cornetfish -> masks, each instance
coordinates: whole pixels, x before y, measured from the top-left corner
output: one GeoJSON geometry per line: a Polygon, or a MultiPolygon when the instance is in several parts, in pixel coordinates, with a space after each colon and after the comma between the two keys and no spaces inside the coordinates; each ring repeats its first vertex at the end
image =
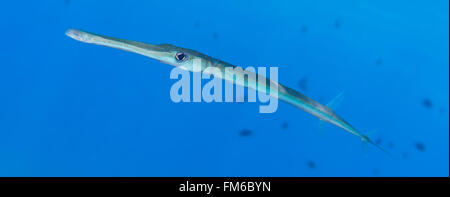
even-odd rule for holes
{"type": "Polygon", "coordinates": [[[317,117],[321,121],[327,122],[333,124],[358,137],[364,142],[371,144],[383,151],[389,154],[389,152],[371,140],[368,136],[361,133],[339,116],[327,105],[323,105],[301,93],[258,74],[248,75],[247,71],[243,69],[225,69],[228,67],[237,68],[234,65],[206,55],[193,50],[179,47],[168,44],[148,44],[140,42],[110,37],[96,34],[74,29],[70,29],[66,31],[66,35],[76,40],[87,43],[101,45],[128,51],[146,56],[160,61],[160,62],[194,72],[200,72],[209,67],[214,67],[221,73],[212,73],[215,77],[219,77],[232,83],[259,91],[269,91],[270,96],[275,96],[280,99],[317,117]],[[201,59],[201,70],[194,69],[193,64],[194,59],[201,59]],[[271,88],[263,90],[257,86],[263,86],[261,83],[266,83],[263,85],[269,85],[277,88],[271,88]],[[244,83],[244,77],[247,73],[247,78],[244,83]],[[267,80],[256,80],[260,77],[267,80]],[[236,76],[235,81],[231,76],[236,76]],[[274,91],[277,91],[275,95],[274,91]]]}

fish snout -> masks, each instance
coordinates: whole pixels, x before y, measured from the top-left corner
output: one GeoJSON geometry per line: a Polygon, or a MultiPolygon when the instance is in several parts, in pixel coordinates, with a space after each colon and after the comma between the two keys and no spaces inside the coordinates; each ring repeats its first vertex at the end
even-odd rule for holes
{"type": "Polygon", "coordinates": [[[66,35],[76,40],[87,43],[93,43],[93,35],[90,34],[79,30],[74,29],[70,29],[66,31],[66,35]]]}

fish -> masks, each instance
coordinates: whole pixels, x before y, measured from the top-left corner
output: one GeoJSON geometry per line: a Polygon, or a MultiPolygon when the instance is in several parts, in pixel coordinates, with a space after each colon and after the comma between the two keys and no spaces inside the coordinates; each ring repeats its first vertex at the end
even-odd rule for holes
{"type": "Polygon", "coordinates": [[[213,70],[221,73],[208,73],[221,78],[237,85],[253,89],[260,92],[268,91],[270,95],[286,102],[316,117],[322,122],[328,122],[341,128],[359,138],[363,143],[369,143],[384,152],[390,154],[388,151],[357,130],[351,125],[332,110],[331,107],[335,105],[342,96],[342,94],[339,95],[328,104],[323,105],[316,101],[297,91],[270,79],[243,69],[225,69],[228,68],[242,68],[190,49],[179,47],[169,44],[151,44],[101,35],[75,29],[70,29],[66,31],[66,35],[81,42],[105,46],[123,50],[139,54],[179,68],[193,72],[200,72],[208,70],[207,68],[212,67],[217,68],[213,70]],[[200,68],[194,68],[194,60],[201,60],[200,68]],[[266,87],[272,87],[267,89],[258,88],[259,86],[266,87]],[[246,80],[244,75],[248,75],[246,80]],[[234,75],[235,80],[232,80],[234,75]],[[258,80],[260,78],[264,80],[258,80]]]}

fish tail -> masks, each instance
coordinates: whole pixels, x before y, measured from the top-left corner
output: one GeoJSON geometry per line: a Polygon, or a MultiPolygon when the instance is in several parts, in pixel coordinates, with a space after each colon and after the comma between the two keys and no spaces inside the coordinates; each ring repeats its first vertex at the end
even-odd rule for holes
{"type": "Polygon", "coordinates": [[[361,137],[361,139],[363,143],[367,143],[372,145],[376,147],[378,149],[392,157],[396,158],[392,153],[383,147],[376,143],[371,140],[367,135],[363,135],[363,137],[361,137]]]}

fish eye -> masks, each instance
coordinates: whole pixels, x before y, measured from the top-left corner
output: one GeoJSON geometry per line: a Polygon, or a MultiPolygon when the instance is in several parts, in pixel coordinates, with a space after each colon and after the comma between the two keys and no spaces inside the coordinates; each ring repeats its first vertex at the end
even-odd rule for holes
{"type": "Polygon", "coordinates": [[[178,62],[180,62],[184,61],[187,57],[188,56],[184,53],[181,52],[177,53],[176,52],[175,57],[178,62]]]}

